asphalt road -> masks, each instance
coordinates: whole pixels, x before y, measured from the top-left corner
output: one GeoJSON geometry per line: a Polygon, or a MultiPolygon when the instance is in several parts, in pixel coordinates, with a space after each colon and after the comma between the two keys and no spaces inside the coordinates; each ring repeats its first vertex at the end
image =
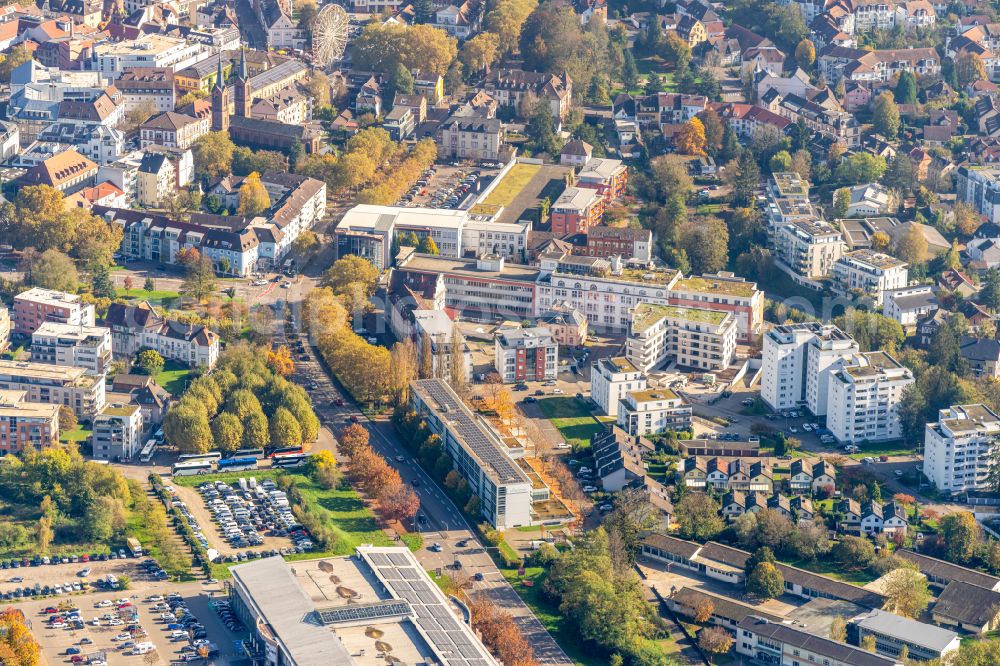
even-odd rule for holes
{"type": "MultiPolygon", "coordinates": [[[[424,547],[415,554],[426,570],[440,570],[456,578],[468,577],[474,591],[484,593],[498,606],[511,614],[532,646],[539,663],[570,666],[571,661],[502,575],[457,508],[438,485],[417,463],[398,437],[387,417],[370,421],[337,382],[324,371],[317,358],[315,349],[307,344],[303,349],[309,360],[303,360],[296,354],[297,373],[294,379],[308,388],[317,412],[325,426],[335,432],[350,422],[352,416],[370,432],[370,445],[398,470],[404,482],[411,483],[420,500],[422,521],[417,521],[415,528],[423,535],[424,547]],[[484,581],[471,581],[475,573],[483,573],[484,581]],[[333,400],[343,399],[343,406],[334,405],[333,400]],[[435,544],[440,544],[441,552],[434,552],[435,544]],[[461,570],[453,568],[456,561],[461,564],[461,570]]],[[[289,304],[294,308],[318,281],[316,277],[303,277],[286,290],[289,304]]],[[[283,326],[276,325],[275,342],[287,343],[283,326]]],[[[314,265],[328,265],[317,259],[314,265]]]]}

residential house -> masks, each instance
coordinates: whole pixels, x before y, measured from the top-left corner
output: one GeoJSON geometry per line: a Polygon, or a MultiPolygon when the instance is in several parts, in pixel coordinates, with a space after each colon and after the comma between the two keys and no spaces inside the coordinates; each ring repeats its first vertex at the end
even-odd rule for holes
{"type": "Polygon", "coordinates": [[[193,367],[213,368],[218,359],[220,336],[203,325],[187,325],[158,316],[150,304],[144,303],[134,306],[113,302],[105,317],[104,324],[111,328],[113,352],[116,356],[130,358],[143,348],[153,349],[166,359],[171,360],[193,367]]]}

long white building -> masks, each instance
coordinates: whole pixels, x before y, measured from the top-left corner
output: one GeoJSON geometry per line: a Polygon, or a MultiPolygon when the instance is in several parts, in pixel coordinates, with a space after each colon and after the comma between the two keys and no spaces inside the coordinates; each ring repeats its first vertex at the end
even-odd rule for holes
{"type": "Polygon", "coordinates": [[[902,435],[899,407],[904,389],[915,381],[912,372],[883,351],[856,354],[838,370],[830,376],[827,409],[827,427],[841,443],[874,442],[900,439],[902,435]]]}
{"type": "Polygon", "coordinates": [[[837,327],[816,322],[776,326],[763,337],[761,397],[773,410],[785,410],[806,406],[816,415],[826,414],[827,410],[829,375],[843,361],[859,351],[857,343],[837,327]]]}
{"type": "Polygon", "coordinates": [[[982,404],[958,405],[940,410],[938,422],[926,424],[923,471],[940,492],[955,493],[988,490],[988,475],[994,456],[1000,449],[1000,416],[982,404]]]}
{"type": "Polygon", "coordinates": [[[471,492],[480,499],[480,513],[492,525],[500,530],[533,524],[532,501],[548,499],[548,487],[533,489],[531,480],[511,456],[502,438],[488,422],[473,413],[445,381],[438,379],[425,379],[410,382],[410,404],[425,420],[430,430],[441,437],[443,449],[451,459],[453,468],[459,472],[469,485],[471,492]]]}

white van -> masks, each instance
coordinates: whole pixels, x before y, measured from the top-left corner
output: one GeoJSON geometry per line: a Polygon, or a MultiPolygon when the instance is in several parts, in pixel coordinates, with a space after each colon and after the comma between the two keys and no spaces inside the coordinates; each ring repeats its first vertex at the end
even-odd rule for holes
{"type": "Polygon", "coordinates": [[[140,655],[149,653],[156,649],[152,642],[141,642],[137,643],[133,649],[133,654],[140,655]]]}

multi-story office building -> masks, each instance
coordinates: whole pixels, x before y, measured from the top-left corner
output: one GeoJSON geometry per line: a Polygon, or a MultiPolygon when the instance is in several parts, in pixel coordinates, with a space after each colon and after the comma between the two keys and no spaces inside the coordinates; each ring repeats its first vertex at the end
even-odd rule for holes
{"type": "Polygon", "coordinates": [[[899,407],[903,390],[915,381],[912,372],[883,351],[856,354],[839,369],[830,375],[827,408],[827,427],[841,443],[854,443],[864,441],[874,442],[900,439],[902,435],[899,407]]]}
{"type": "Polygon", "coordinates": [[[58,440],[59,426],[59,405],[26,401],[27,392],[22,390],[0,390],[0,454],[19,453],[26,445],[38,450],[58,440]]]}
{"type": "Polygon", "coordinates": [[[82,326],[49,322],[44,322],[32,335],[31,357],[33,361],[63,366],[81,367],[94,374],[104,375],[112,361],[112,339],[110,329],[96,326],[82,326]]]}
{"type": "Polygon", "coordinates": [[[141,407],[137,404],[109,404],[93,420],[93,456],[97,459],[120,462],[133,459],[143,447],[143,420],[141,407]]]}
{"type": "Polygon", "coordinates": [[[949,493],[973,492],[989,489],[989,472],[996,454],[1000,451],[1000,417],[987,407],[981,404],[968,405],[956,405],[939,411],[939,421],[926,424],[924,447],[923,473],[935,484],[938,491],[949,493]]]}
{"type": "Polygon", "coordinates": [[[588,233],[589,229],[600,224],[603,215],[605,199],[598,190],[585,187],[567,187],[556,201],[552,203],[551,212],[551,231],[559,237],[567,234],[588,233]]]}
{"type": "Polygon", "coordinates": [[[95,322],[95,312],[93,304],[84,304],[80,296],[38,287],[35,287],[14,297],[13,311],[14,333],[23,336],[31,336],[43,322],[51,322],[81,326],[93,326],[95,322]]]}
{"type": "Polygon", "coordinates": [[[91,51],[91,57],[86,69],[118,78],[126,69],[142,67],[170,67],[176,72],[192,65],[204,56],[205,45],[178,37],[156,34],[146,34],[135,39],[120,41],[108,41],[95,44],[91,51]]]}
{"type": "Polygon", "coordinates": [[[633,436],[644,436],[669,430],[674,431],[686,430],[691,427],[692,408],[685,404],[682,398],[668,388],[628,392],[620,403],[617,416],[618,426],[633,436]]]}
{"type": "Polygon", "coordinates": [[[630,330],[626,344],[626,357],[635,367],[644,372],[657,368],[671,358],[678,366],[711,372],[723,371],[732,363],[736,350],[737,327],[735,319],[731,314],[702,308],[656,305],[641,302],[634,310],[630,330]]]}
{"type": "Polygon", "coordinates": [[[63,405],[71,408],[79,419],[91,420],[105,405],[105,383],[103,377],[87,373],[86,369],[27,362],[0,360],[0,390],[25,391],[28,402],[63,405]]]}
{"type": "Polygon", "coordinates": [[[625,357],[605,357],[592,364],[591,377],[591,398],[607,416],[617,417],[619,413],[619,403],[629,392],[645,390],[647,386],[646,378],[642,372],[625,357]]]}
{"type": "Polygon", "coordinates": [[[829,275],[838,259],[842,256],[846,245],[843,239],[841,232],[823,220],[798,220],[780,227],[776,233],[776,248],[777,258],[797,274],[808,279],[819,279],[829,275]]]}
{"type": "Polygon", "coordinates": [[[510,383],[528,380],[551,380],[556,378],[558,370],[558,344],[546,328],[536,327],[534,328],[502,329],[497,333],[494,342],[495,357],[494,361],[496,369],[505,383],[510,383]]]}
{"type": "Polygon", "coordinates": [[[743,618],[736,627],[735,652],[756,662],[768,664],[797,664],[801,666],[901,666],[901,662],[894,658],[885,657],[863,649],[818,636],[815,631],[804,631],[787,624],[769,621],[760,617],[750,615],[743,618]]]}
{"type": "Polygon", "coordinates": [[[535,499],[548,499],[548,488],[533,489],[531,480],[510,455],[502,438],[486,420],[474,414],[445,382],[439,379],[426,379],[410,382],[410,404],[424,419],[431,431],[441,437],[443,449],[451,459],[453,467],[466,480],[472,493],[479,498],[481,515],[498,530],[533,524],[532,504],[535,499]]]}
{"type": "Polygon", "coordinates": [[[861,249],[843,255],[833,267],[834,289],[846,294],[857,292],[870,296],[876,305],[882,306],[884,291],[906,287],[908,279],[908,272],[906,263],[887,254],[868,249],[861,249]]]}
{"type": "Polygon", "coordinates": [[[818,415],[825,413],[830,371],[839,367],[840,362],[859,351],[858,343],[834,325],[823,325],[817,322],[776,326],[763,337],[761,381],[761,398],[774,410],[785,410],[805,406],[818,415]]]}

